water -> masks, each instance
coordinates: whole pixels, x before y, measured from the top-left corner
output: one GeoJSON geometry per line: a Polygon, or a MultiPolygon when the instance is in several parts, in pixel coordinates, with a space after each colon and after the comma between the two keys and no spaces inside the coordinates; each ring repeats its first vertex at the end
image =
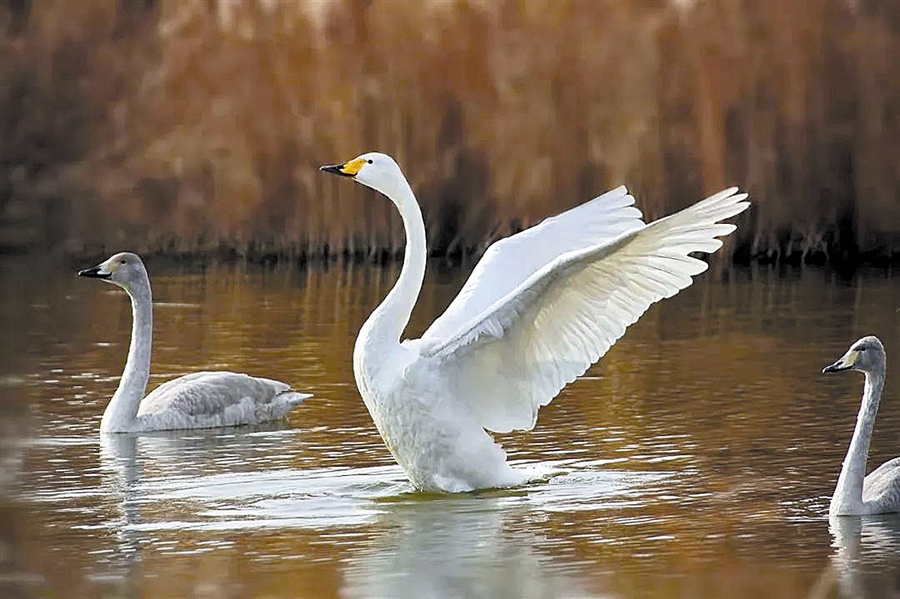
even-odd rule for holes
{"type": "MultiPolygon", "coordinates": [[[[294,269],[185,268],[151,261],[156,320],[152,385],[189,371],[218,368],[275,376],[316,394],[286,422],[262,427],[100,438],[98,421],[121,373],[128,342],[131,310],[123,293],[96,280],[77,279],[70,268],[19,260],[1,262],[0,475],[0,590],[4,597],[589,597],[886,597],[900,594],[900,516],[827,520],[827,507],[858,408],[861,376],[819,373],[861,335],[876,332],[887,345],[889,376],[872,446],[870,468],[900,453],[900,343],[900,284],[888,271],[868,271],[846,280],[826,271],[749,269],[703,275],[695,286],[651,309],[595,367],[542,411],[535,432],[500,436],[513,461],[546,470],[546,480],[522,488],[454,496],[415,494],[383,445],[354,387],[350,360],[355,332],[396,278],[396,269],[375,267],[294,269]]],[[[464,273],[434,264],[408,333],[418,335],[463,284],[464,273]]]]}

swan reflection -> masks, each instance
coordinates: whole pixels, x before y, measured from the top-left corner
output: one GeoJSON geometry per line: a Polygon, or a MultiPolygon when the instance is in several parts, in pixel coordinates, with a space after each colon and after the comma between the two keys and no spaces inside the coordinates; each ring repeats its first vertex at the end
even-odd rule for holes
{"type": "Polygon", "coordinates": [[[835,596],[847,599],[896,599],[900,593],[900,516],[894,514],[877,516],[832,516],[829,520],[829,530],[832,536],[833,553],[828,567],[821,577],[815,589],[810,594],[810,599],[835,596]],[[837,594],[832,593],[833,587],[837,587],[837,594]]]}
{"type": "MultiPolygon", "coordinates": [[[[557,561],[534,548],[547,542],[542,536],[530,530],[529,509],[509,506],[519,500],[513,497],[487,497],[422,499],[414,495],[407,499],[384,504],[382,513],[372,524],[372,530],[384,530],[373,538],[369,547],[352,557],[344,570],[342,597],[405,599],[459,597],[526,598],[561,597],[612,597],[616,595],[591,593],[571,566],[557,561]]],[[[597,574],[592,574],[592,587],[597,585],[597,574]]]]}

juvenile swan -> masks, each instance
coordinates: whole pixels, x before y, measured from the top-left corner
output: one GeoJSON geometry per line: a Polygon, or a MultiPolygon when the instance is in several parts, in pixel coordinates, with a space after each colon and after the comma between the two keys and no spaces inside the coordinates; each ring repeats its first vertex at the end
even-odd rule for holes
{"type": "Polygon", "coordinates": [[[861,515],[900,512],[900,457],[889,460],[867,476],[865,475],[866,463],[875,421],[884,386],[886,355],[882,342],[876,336],[866,336],[854,343],[843,357],[823,369],[822,373],[842,371],[851,369],[864,373],[865,381],[862,402],[855,428],[830,505],[830,515],[861,515]]]}
{"type": "Polygon", "coordinates": [[[398,207],[406,233],[405,259],[397,283],[360,329],[352,357],[356,381],[365,404],[389,450],[417,489],[455,492],[521,484],[534,476],[508,466],[505,453],[486,431],[502,432],[534,428],[538,411],[602,356],[651,305],[686,288],[708,265],[688,255],[694,251],[713,252],[723,244],[716,237],[730,234],[736,226],[718,222],[741,212],[749,205],[735,187],[725,190],[678,213],[646,225],[624,186],[490,246],[455,300],[418,340],[399,341],[421,289],[426,263],[425,227],[416,198],[394,159],[381,153],[368,153],[343,164],[321,167],[324,171],[349,177],[386,195],[398,207]]]}
{"type": "Polygon", "coordinates": [[[152,303],[150,281],[143,263],[136,254],[124,252],[116,254],[97,266],[79,271],[80,276],[98,278],[123,288],[131,298],[133,318],[132,335],[126,364],[120,383],[101,420],[100,432],[113,433],[228,426],[259,423],[281,418],[311,395],[294,391],[284,382],[224,371],[193,373],[165,382],[144,398],[150,368],[152,337],[152,303]]]}

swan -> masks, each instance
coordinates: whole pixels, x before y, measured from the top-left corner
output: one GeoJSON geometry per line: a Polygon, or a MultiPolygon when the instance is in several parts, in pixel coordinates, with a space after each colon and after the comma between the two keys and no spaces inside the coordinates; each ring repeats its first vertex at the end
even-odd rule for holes
{"type": "Polygon", "coordinates": [[[152,337],[152,301],[149,277],[141,258],[131,252],[118,253],[96,266],[78,271],[79,276],[99,279],[119,286],[129,294],[132,306],[132,335],[125,368],[118,387],[103,415],[100,427],[102,433],[140,432],[254,424],[281,418],[312,395],[295,391],[287,384],[279,381],[226,371],[196,372],[165,382],[144,397],[150,369],[152,337]]]}
{"type": "Polygon", "coordinates": [[[504,452],[488,433],[533,429],[538,410],[597,361],[652,304],[687,287],[708,265],[688,255],[696,251],[713,252],[723,245],[716,237],[730,234],[736,226],[718,222],[747,209],[746,195],[731,187],[673,215],[646,225],[624,185],[490,246],[455,299],[419,339],[400,341],[422,286],[427,254],[424,222],[415,195],[394,159],[375,151],[341,164],[321,166],[322,171],[348,177],[385,195],[399,209],[406,235],[405,260],[396,284],[362,326],[355,343],[352,366],[360,394],[384,442],[415,488],[428,491],[461,492],[483,488],[515,486],[536,478],[533,473],[511,468],[504,452]]]}
{"type": "Polygon", "coordinates": [[[862,372],[865,376],[864,392],[853,435],[830,504],[829,513],[836,516],[851,515],[864,515],[900,512],[900,457],[889,460],[868,475],[864,475],[875,420],[884,387],[886,354],[882,343],[876,336],[867,336],[856,341],[840,359],[823,369],[823,373],[851,370],[862,372]]]}

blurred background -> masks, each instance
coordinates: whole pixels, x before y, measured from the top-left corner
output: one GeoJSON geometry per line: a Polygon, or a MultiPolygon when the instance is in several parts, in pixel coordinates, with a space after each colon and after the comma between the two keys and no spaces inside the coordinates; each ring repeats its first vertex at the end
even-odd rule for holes
{"type": "MultiPolygon", "coordinates": [[[[820,373],[863,334],[878,334],[888,349],[888,373],[900,373],[900,0],[0,0],[0,597],[457,597],[758,599],[900,597],[900,518],[868,521],[849,531],[828,528],[827,508],[859,407],[860,376],[820,373]],[[753,200],[710,270],[676,298],[654,305],[598,363],[542,411],[536,431],[497,437],[516,464],[553,466],[563,474],[529,487],[448,500],[413,495],[356,392],[351,361],[360,326],[397,280],[404,228],[392,204],[368,189],[317,170],[374,149],[396,157],[422,204],[433,259],[406,335],[416,338],[456,295],[474,259],[492,241],[625,183],[650,221],[725,187],[739,185],[753,200]],[[155,320],[151,387],[188,371],[226,369],[282,379],[314,394],[288,421],[269,428],[181,432],[115,439],[98,434],[101,416],[119,381],[131,334],[131,306],[122,290],[74,276],[76,271],[125,248],[143,254],[152,277],[155,320]]],[[[889,376],[871,445],[869,469],[897,455],[900,427],[899,376],[889,376]]]]}
{"type": "Polygon", "coordinates": [[[648,219],[656,218],[731,184],[747,189],[755,202],[722,255],[739,260],[857,263],[891,261],[900,251],[900,2],[869,0],[641,0],[637,1],[511,0],[314,0],[298,2],[271,0],[4,0],[0,8],[0,249],[5,253],[101,254],[124,248],[144,253],[298,259],[328,255],[385,258],[403,247],[403,230],[391,204],[360,188],[318,173],[317,167],[375,149],[392,154],[405,170],[423,206],[432,255],[453,256],[481,250],[492,240],[624,183],[648,219]]]}

